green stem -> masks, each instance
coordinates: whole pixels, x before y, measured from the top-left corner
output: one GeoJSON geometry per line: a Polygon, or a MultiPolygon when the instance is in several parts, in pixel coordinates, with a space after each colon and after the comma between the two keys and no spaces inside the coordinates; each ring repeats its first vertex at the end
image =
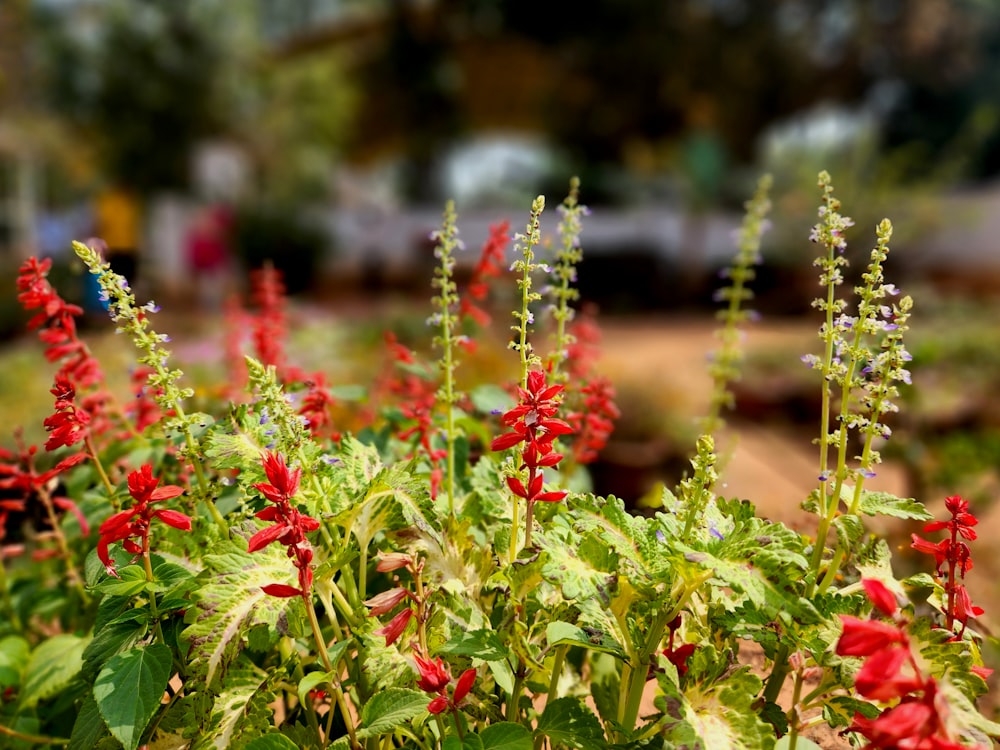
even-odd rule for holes
{"type": "Polygon", "coordinates": [[[331,685],[335,699],[343,719],[352,747],[360,748],[357,737],[352,716],[346,702],[340,682],[334,674],[334,666],[330,659],[325,640],[322,634],[311,596],[304,593],[302,598],[308,615],[314,639],[320,659],[326,671],[331,674],[331,685]]]}
{"type": "Polygon", "coordinates": [[[68,745],[71,740],[64,738],[58,738],[24,733],[0,724],[0,734],[13,738],[20,741],[43,745],[45,744],[60,745],[68,745]]]}
{"type": "Polygon", "coordinates": [[[546,705],[554,699],[558,698],[558,683],[561,675],[565,657],[569,647],[565,644],[557,647],[555,651],[549,687],[546,696],[546,705]]]}
{"type": "MultiPolygon", "coordinates": [[[[147,582],[151,585],[155,581],[150,556],[149,529],[147,528],[142,538],[142,555],[143,565],[147,582]]],[[[156,602],[155,591],[149,590],[149,605],[152,618],[157,639],[161,643],[165,643],[156,602]]]]}
{"type": "Polygon", "coordinates": [[[782,640],[778,645],[772,665],[771,672],[765,684],[762,696],[767,703],[776,703],[785,680],[790,670],[788,659],[790,655],[790,647],[782,640]]]}
{"type": "Polygon", "coordinates": [[[115,489],[102,465],[96,448],[90,435],[88,433],[84,439],[85,445],[88,453],[92,461],[101,481],[108,493],[112,506],[115,511],[119,510],[118,504],[114,497],[115,489]]]}
{"type": "Polygon", "coordinates": [[[519,498],[511,492],[512,506],[512,512],[511,533],[509,553],[509,562],[512,566],[517,558],[518,551],[519,525],[519,498]]]}
{"type": "Polygon", "coordinates": [[[647,681],[649,660],[663,639],[663,633],[667,626],[679,613],[687,596],[683,601],[669,610],[665,611],[661,610],[654,619],[642,647],[635,656],[636,665],[630,668],[628,678],[628,685],[625,704],[620,708],[619,717],[622,729],[631,732],[635,727],[638,717],[640,705],[647,681]]]}

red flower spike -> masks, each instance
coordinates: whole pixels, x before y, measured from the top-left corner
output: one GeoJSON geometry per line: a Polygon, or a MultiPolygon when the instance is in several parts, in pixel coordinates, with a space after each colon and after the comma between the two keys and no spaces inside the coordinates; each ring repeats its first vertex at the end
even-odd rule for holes
{"type": "Polygon", "coordinates": [[[191,530],[191,518],[174,510],[151,508],[152,503],[174,498],[183,493],[183,488],[174,485],[158,486],[160,480],[152,475],[152,466],[147,464],[129,474],[127,481],[129,492],[135,502],[133,508],[114,514],[103,522],[99,528],[98,556],[110,575],[118,576],[110,559],[109,545],[120,542],[126,551],[134,555],[142,554],[148,549],[150,524],[154,517],[177,529],[191,530]]]}
{"type": "MultiPolygon", "coordinates": [[[[262,457],[262,466],[270,483],[257,483],[253,486],[274,504],[255,513],[257,517],[273,524],[257,532],[248,540],[248,551],[252,553],[261,549],[276,541],[287,547],[287,554],[297,569],[300,588],[293,590],[305,599],[311,596],[313,577],[311,565],[313,553],[305,534],[317,530],[320,523],[315,519],[303,514],[291,504],[291,500],[298,490],[301,474],[301,468],[289,470],[282,455],[268,451],[262,457]]],[[[287,593],[274,596],[292,596],[287,593]]]]}

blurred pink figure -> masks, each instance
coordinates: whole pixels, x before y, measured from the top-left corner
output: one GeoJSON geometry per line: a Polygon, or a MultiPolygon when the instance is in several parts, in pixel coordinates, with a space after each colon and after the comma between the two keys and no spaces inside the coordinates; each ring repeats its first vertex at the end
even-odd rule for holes
{"type": "Polygon", "coordinates": [[[218,205],[206,208],[200,211],[189,229],[186,240],[188,266],[191,271],[195,285],[198,305],[205,309],[220,309],[226,294],[230,272],[231,258],[230,235],[233,219],[230,210],[224,206],[218,205]]]}

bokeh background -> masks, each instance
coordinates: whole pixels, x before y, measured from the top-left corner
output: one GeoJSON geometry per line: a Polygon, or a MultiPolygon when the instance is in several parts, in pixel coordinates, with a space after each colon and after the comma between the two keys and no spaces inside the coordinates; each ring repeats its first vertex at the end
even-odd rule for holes
{"type": "MultiPolygon", "coordinates": [[[[0,280],[0,425],[35,430],[51,406],[45,362],[24,329],[13,283],[19,263],[33,253],[55,259],[53,278],[66,297],[84,304],[95,346],[127,373],[129,358],[103,322],[94,292],[68,248],[71,238],[99,237],[142,295],[160,301],[179,356],[195,374],[219,357],[218,319],[226,297],[246,292],[247,273],[270,258],[283,272],[292,298],[299,356],[328,358],[345,382],[366,382],[343,363],[348,348],[364,363],[363,342],[378,342],[381,329],[418,330],[427,314],[433,245],[427,241],[446,199],[455,198],[471,264],[491,222],[506,218],[523,227],[532,196],[543,192],[552,208],[565,196],[570,176],[579,174],[587,206],[579,282],[584,300],[600,308],[604,329],[603,366],[616,381],[623,419],[594,474],[595,487],[638,501],[658,480],[675,481],[683,474],[709,389],[703,358],[715,347],[712,293],[734,248],[732,233],[760,173],[774,175],[772,229],[766,234],[753,304],[762,319],[749,330],[747,372],[737,388],[724,486],[791,524],[803,524],[797,505],[816,482],[819,385],[798,357],[819,347],[811,301],[817,291],[809,229],[816,219],[818,170],[828,169],[855,227],[848,237],[856,274],[874,242],[874,224],[887,215],[896,226],[888,277],[916,298],[911,345],[914,376],[876,485],[934,504],[959,491],[974,499],[985,522],[1000,526],[1000,324],[1000,4],[975,0],[597,0],[576,4],[515,0],[1,0],[0,5],[0,280]]],[[[556,223],[551,209],[542,228],[550,237],[556,223]]]]}

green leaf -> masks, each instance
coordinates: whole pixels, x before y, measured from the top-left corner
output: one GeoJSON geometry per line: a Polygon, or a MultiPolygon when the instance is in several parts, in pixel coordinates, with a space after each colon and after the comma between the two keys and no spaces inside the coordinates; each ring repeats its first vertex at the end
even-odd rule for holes
{"type": "Polygon", "coordinates": [[[913,498],[900,498],[890,493],[865,491],[862,494],[858,508],[860,512],[870,516],[885,515],[906,519],[922,520],[926,521],[932,519],[933,515],[927,511],[923,504],[913,498]]]}
{"type": "Polygon", "coordinates": [[[244,657],[240,657],[228,669],[221,692],[217,696],[201,694],[193,697],[197,700],[212,700],[207,709],[196,709],[194,719],[185,721],[185,730],[190,734],[192,729],[197,731],[197,739],[192,746],[192,750],[223,750],[234,746],[239,738],[262,736],[271,731],[274,716],[272,682],[286,677],[285,669],[276,669],[262,676],[257,667],[244,657]]]}
{"type": "Polygon", "coordinates": [[[487,727],[478,735],[482,741],[483,750],[533,750],[533,740],[530,731],[522,725],[511,722],[498,722],[487,727]]]}
{"type": "Polygon", "coordinates": [[[147,582],[145,572],[142,566],[136,565],[129,565],[118,571],[119,577],[117,578],[110,576],[95,586],[96,590],[103,594],[113,596],[131,596],[142,592],[146,587],[147,582]]]}
{"type": "MultiPolygon", "coordinates": [[[[146,623],[132,618],[117,620],[108,624],[98,632],[87,646],[83,653],[84,664],[83,669],[85,675],[92,679],[108,660],[115,655],[132,648],[146,634],[146,623]]],[[[143,614],[140,610],[137,614],[143,614]]]]}
{"type": "Polygon", "coordinates": [[[144,731],[160,704],[172,671],[172,658],[170,650],[160,643],[136,648],[114,656],[100,672],[94,684],[94,696],[101,714],[113,736],[120,741],[126,750],[137,750],[144,731]]]}
{"type": "Polygon", "coordinates": [[[390,688],[374,695],[365,705],[361,713],[362,728],[358,733],[359,738],[373,737],[388,733],[418,717],[426,714],[429,699],[426,693],[402,688],[390,688]]]}
{"type": "Polygon", "coordinates": [[[271,733],[252,740],[244,746],[244,750],[299,750],[298,746],[290,739],[279,733],[271,733]]]}
{"type": "Polygon", "coordinates": [[[514,400],[506,390],[494,384],[483,384],[475,387],[470,391],[469,396],[474,408],[480,413],[487,414],[497,411],[507,411],[513,406],[514,400]]]}
{"type": "Polygon", "coordinates": [[[333,684],[333,682],[338,676],[338,672],[335,670],[330,672],[315,671],[309,673],[302,678],[299,682],[297,691],[300,703],[305,706],[311,705],[308,695],[317,685],[326,684],[333,684]]]}
{"type": "Polygon", "coordinates": [[[546,632],[547,643],[551,646],[567,644],[579,646],[590,650],[603,652],[612,654],[621,659],[625,659],[625,653],[622,645],[618,643],[606,632],[593,629],[589,632],[573,624],[561,621],[552,621],[547,625],[546,632]]]}
{"type": "Polygon", "coordinates": [[[88,694],[84,699],[72,729],[68,750],[93,750],[101,738],[107,736],[108,729],[100,713],[95,699],[92,694],[88,694]]]}
{"type": "Polygon", "coordinates": [[[505,693],[509,695],[513,692],[514,686],[514,676],[513,671],[506,659],[501,660],[489,661],[487,663],[493,676],[495,682],[505,693]]]}
{"type": "Polygon", "coordinates": [[[473,657],[488,661],[495,661],[504,659],[507,655],[507,650],[497,633],[487,629],[482,629],[466,632],[459,632],[449,641],[439,649],[443,652],[458,655],[473,657]]]}
{"type": "Polygon", "coordinates": [[[12,635],[0,639],[0,687],[20,686],[22,675],[30,657],[30,646],[27,640],[20,636],[12,635]]]}
{"type": "Polygon", "coordinates": [[[82,655],[90,639],[70,634],[59,634],[41,643],[32,653],[25,670],[24,682],[20,697],[20,705],[21,709],[33,707],[40,701],[52,696],[69,684],[72,679],[80,670],[83,662],[82,655]]]}
{"type": "MultiPolygon", "coordinates": [[[[806,738],[800,736],[797,737],[795,746],[796,750],[822,750],[821,746],[806,738]]],[[[786,735],[778,740],[774,746],[774,750],[789,750],[791,747],[791,739],[790,735],[786,735]]]]}
{"type": "Polygon", "coordinates": [[[277,631],[279,617],[293,607],[302,605],[299,600],[280,599],[266,595],[261,587],[273,583],[288,583],[294,585],[293,568],[279,545],[271,545],[251,555],[232,543],[226,543],[221,554],[209,555],[204,558],[203,585],[191,593],[195,603],[188,611],[186,620],[191,623],[181,636],[191,643],[190,664],[208,690],[216,689],[219,680],[243,648],[246,634],[255,625],[266,625],[270,631],[277,631]]]}
{"type": "Polygon", "coordinates": [[[831,727],[846,727],[852,724],[856,713],[860,713],[868,718],[875,718],[881,711],[875,706],[867,702],[859,700],[849,696],[834,696],[826,701],[823,706],[823,718],[831,727]]]}
{"type": "Polygon", "coordinates": [[[603,731],[598,717],[579,700],[569,697],[564,697],[548,703],[537,723],[535,735],[548,737],[554,746],[566,746],[583,750],[599,750],[606,744],[603,731]]]}
{"type": "Polygon", "coordinates": [[[685,718],[706,748],[730,748],[734,750],[769,750],[773,745],[773,728],[763,721],[753,702],[761,687],[761,680],[745,668],[729,674],[718,686],[701,692],[688,690],[685,694],[688,702],[685,718]]]}

